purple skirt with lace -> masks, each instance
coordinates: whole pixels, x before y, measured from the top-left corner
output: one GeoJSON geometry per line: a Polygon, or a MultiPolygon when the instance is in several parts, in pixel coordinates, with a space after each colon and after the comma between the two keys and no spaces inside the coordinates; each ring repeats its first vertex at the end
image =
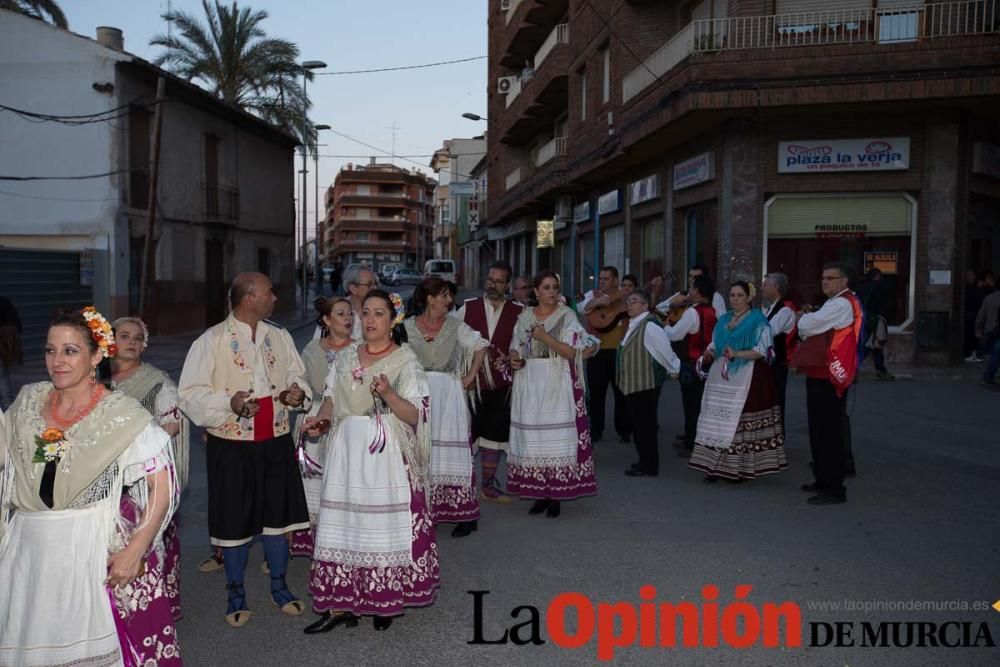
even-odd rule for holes
{"type": "Polygon", "coordinates": [[[309,589],[312,596],[314,610],[320,613],[345,611],[357,615],[393,616],[402,614],[406,607],[428,606],[435,601],[440,582],[439,563],[433,522],[423,491],[411,487],[410,507],[412,532],[411,546],[413,559],[410,565],[395,567],[359,567],[314,559],[312,564],[309,589]]]}

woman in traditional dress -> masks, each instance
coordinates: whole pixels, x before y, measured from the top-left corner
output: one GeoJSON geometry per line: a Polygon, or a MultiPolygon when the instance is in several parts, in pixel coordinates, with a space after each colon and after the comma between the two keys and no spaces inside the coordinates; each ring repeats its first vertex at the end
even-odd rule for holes
{"type": "Polygon", "coordinates": [[[760,311],[751,307],[754,290],[746,281],[732,283],[729,294],[732,310],[720,317],[713,332],[713,340],[698,363],[702,366],[712,363],[704,390],[694,447],[689,466],[704,473],[706,484],[724,479],[734,483],[781,471],[787,467],[780,408],[769,363],[772,356],[772,335],[769,323],[760,311]]]}
{"type": "Polygon", "coordinates": [[[508,488],[511,493],[535,500],[529,511],[533,515],[544,513],[551,518],[559,517],[561,510],[560,501],[596,494],[597,489],[586,406],[582,361],[597,352],[599,341],[584,330],[574,312],[561,301],[559,275],[552,271],[543,271],[535,276],[533,283],[538,305],[524,309],[518,319],[511,348],[511,363],[516,371],[513,384],[510,441],[508,457],[508,488]]]}
{"type": "Polygon", "coordinates": [[[161,537],[179,497],[170,437],[156,424],[149,411],[125,393],[110,392],[95,380],[100,359],[114,356],[115,344],[111,326],[92,306],[80,311],[59,311],[50,326],[44,355],[51,381],[25,385],[6,418],[5,441],[0,446],[0,665],[181,665],[177,638],[164,588],[164,550],[161,537]]]}
{"type": "Polygon", "coordinates": [[[456,522],[452,537],[466,537],[476,529],[480,511],[474,471],[468,402],[464,390],[474,385],[489,343],[476,331],[464,323],[448,315],[453,303],[451,284],[437,277],[432,276],[425,279],[414,291],[414,302],[421,315],[404,321],[408,342],[425,369],[430,387],[433,410],[431,417],[431,460],[430,465],[431,513],[435,523],[456,522]]]}
{"type": "MultiPolygon", "coordinates": [[[[313,339],[303,348],[302,357],[313,396],[323,396],[326,379],[338,353],[352,343],[353,311],[347,298],[340,297],[331,299],[320,298],[313,304],[318,313],[317,323],[322,337],[313,339]]],[[[303,419],[296,424],[293,436],[298,448],[298,456],[303,477],[303,483],[312,529],[292,532],[289,541],[292,556],[312,557],[314,548],[314,532],[318,516],[322,486],[322,463],[325,458],[324,439],[305,437],[301,431],[303,419]]],[[[319,411],[323,401],[315,400],[304,417],[313,416],[319,411]]]]}
{"type": "Polygon", "coordinates": [[[322,495],[309,588],[321,618],[304,630],[308,634],[330,631],[337,625],[356,626],[358,615],[373,615],[375,630],[385,630],[405,608],[433,604],[439,584],[438,554],[427,497],[430,454],[430,390],[421,362],[407,344],[400,346],[393,327],[401,323],[405,313],[398,295],[372,289],[363,301],[362,326],[364,342],[349,346],[339,354],[326,382],[325,399],[319,413],[303,422],[309,436],[318,436],[326,424],[323,420],[332,420],[327,446],[322,495]]]}
{"type": "MultiPolygon", "coordinates": [[[[112,325],[117,345],[117,353],[112,360],[112,389],[122,392],[140,402],[153,416],[154,420],[172,439],[176,470],[181,494],[187,485],[189,461],[189,424],[178,408],[177,386],[166,373],[141,360],[142,353],[147,349],[149,339],[148,328],[140,318],[132,317],[118,318],[112,325]]],[[[180,590],[180,554],[178,514],[174,513],[163,536],[165,548],[165,561],[164,565],[166,594],[170,602],[172,615],[175,621],[181,619],[180,590]]]]}

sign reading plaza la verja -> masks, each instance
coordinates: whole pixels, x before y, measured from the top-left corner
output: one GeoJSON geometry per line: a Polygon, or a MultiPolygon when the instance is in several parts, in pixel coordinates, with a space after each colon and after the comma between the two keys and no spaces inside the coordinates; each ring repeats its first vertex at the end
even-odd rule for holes
{"type": "Polygon", "coordinates": [[[870,138],[831,140],[813,140],[778,142],[778,173],[813,173],[843,171],[882,171],[905,170],[909,168],[910,142],[908,137],[887,137],[883,138],[870,138]]]}

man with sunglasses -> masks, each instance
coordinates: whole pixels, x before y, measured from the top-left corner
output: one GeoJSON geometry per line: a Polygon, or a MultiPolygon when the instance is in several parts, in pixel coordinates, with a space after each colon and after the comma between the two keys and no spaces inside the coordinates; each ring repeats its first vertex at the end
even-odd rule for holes
{"type": "Polygon", "coordinates": [[[484,296],[466,300],[454,315],[477,331],[490,343],[485,360],[476,379],[476,388],[472,411],[471,427],[472,437],[478,441],[482,467],[482,486],[481,499],[508,504],[513,499],[502,492],[496,480],[496,472],[502,452],[506,451],[510,430],[512,371],[510,364],[509,351],[516,323],[524,306],[507,299],[506,294],[512,275],[512,267],[503,260],[491,264],[485,282],[484,296]]]}

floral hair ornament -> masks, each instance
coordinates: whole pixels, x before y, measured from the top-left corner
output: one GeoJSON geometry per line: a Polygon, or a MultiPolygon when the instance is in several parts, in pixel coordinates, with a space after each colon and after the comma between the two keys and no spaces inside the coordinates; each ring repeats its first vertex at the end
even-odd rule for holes
{"type": "Polygon", "coordinates": [[[87,306],[80,311],[90,331],[92,337],[97,344],[104,358],[109,359],[117,354],[117,347],[112,327],[106,318],[102,315],[92,306],[87,306]]]}
{"type": "Polygon", "coordinates": [[[757,294],[757,290],[753,282],[748,282],[749,293],[748,295],[750,300],[753,300],[757,294]]]}
{"type": "Polygon", "coordinates": [[[398,293],[393,292],[388,295],[395,311],[395,318],[393,321],[393,326],[399,325],[404,321],[406,313],[405,307],[403,301],[398,293]]]}

